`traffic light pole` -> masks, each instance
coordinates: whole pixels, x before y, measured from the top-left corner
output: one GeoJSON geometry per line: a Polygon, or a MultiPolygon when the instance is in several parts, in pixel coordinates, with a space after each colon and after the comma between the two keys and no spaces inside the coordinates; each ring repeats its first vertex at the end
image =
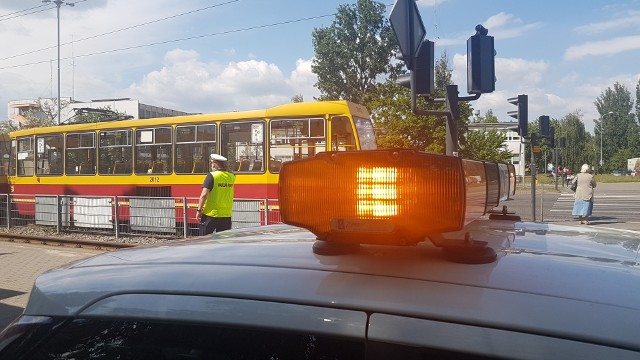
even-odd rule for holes
{"type": "Polygon", "coordinates": [[[557,193],[558,189],[558,179],[560,176],[558,162],[557,146],[553,148],[554,154],[554,165],[555,167],[554,171],[556,175],[555,178],[555,190],[557,193]]]}
{"type": "Polygon", "coordinates": [[[535,142],[531,141],[531,161],[530,165],[531,177],[531,200],[532,218],[532,222],[536,223],[536,174],[537,170],[536,169],[535,162],[534,143],[535,142]]]}
{"type": "Polygon", "coordinates": [[[415,115],[432,116],[446,116],[446,136],[445,147],[447,156],[458,156],[458,125],[461,119],[459,104],[459,102],[476,100],[480,97],[480,93],[465,97],[459,97],[458,85],[448,85],[447,88],[446,98],[431,99],[427,98],[427,102],[438,103],[446,102],[446,111],[426,110],[417,109],[416,102],[416,96],[412,96],[412,111],[415,115]]]}

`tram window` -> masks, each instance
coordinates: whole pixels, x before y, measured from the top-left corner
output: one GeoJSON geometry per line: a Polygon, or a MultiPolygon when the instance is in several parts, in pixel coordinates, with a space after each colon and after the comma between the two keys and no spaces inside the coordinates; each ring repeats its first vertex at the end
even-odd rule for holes
{"type": "Polygon", "coordinates": [[[332,144],[331,147],[333,151],[343,151],[356,150],[356,145],[354,133],[349,118],[345,116],[336,116],[331,119],[331,140],[332,144]]]}
{"type": "Polygon", "coordinates": [[[17,153],[16,146],[16,140],[11,140],[9,158],[8,171],[8,175],[12,175],[12,176],[16,175],[16,170],[15,166],[16,162],[16,151],[17,153]]]}
{"type": "Polygon", "coordinates": [[[372,121],[370,119],[355,117],[353,118],[360,145],[360,150],[373,150],[377,149],[377,143],[376,139],[375,132],[372,121]]]}
{"type": "Polygon", "coordinates": [[[30,136],[26,138],[21,138],[17,140],[17,169],[18,175],[23,176],[34,176],[34,157],[33,140],[30,136]]]}
{"type": "Polygon", "coordinates": [[[168,174],[172,172],[172,131],[171,127],[158,127],[160,128],[140,129],[136,129],[136,135],[135,174],[168,174]]]}
{"type": "Polygon", "coordinates": [[[201,125],[196,125],[176,126],[175,168],[176,174],[207,173],[209,169],[208,164],[208,156],[216,151],[216,124],[205,124],[201,125]]]}
{"type": "Polygon", "coordinates": [[[221,140],[221,155],[226,157],[229,162],[229,170],[235,172],[252,173],[257,173],[264,172],[264,121],[261,120],[257,121],[252,121],[220,124],[221,140]]]}
{"type": "Polygon", "coordinates": [[[66,148],[65,171],[66,175],[95,175],[96,171],[95,167],[96,159],[95,132],[88,132],[86,133],[79,133],[67,134],[66,139],[66,148]]]}
{"type": "Polygon", "coordinates": [[[326,130],[324,118],[306,118],[302,119],[274,119],[270,121],[270,151],[269,170],[274,173],[279,172],[281,163],[285,161],[315,156],[318,153],[326,150],[326,130]]]}
{"type": "Polygon", "coordinates": [[[132,148],[132,130],[114,130],[112,131],[104,131],[100,132],[99,152],[99,175],[106,175],[111,174],[116,175],[128,175],[132,173],[132,158],[133,153],[132,148]]]}
{"type": "Polygon", "coordinates": [[[10,171],[11,171],[11,165],[10,167],[11,162],[10,160],[13,148],[11,147],[14,142],[7,138],[2,138],[0,141],[0,175],[12,175],[10,171]]]}
{"type": "Polygon", "coordinates": [[[62,133],[57,135],[37,136],[36,139],[36,175],[62,175],[63,171],[63,137],[62,133]]]}

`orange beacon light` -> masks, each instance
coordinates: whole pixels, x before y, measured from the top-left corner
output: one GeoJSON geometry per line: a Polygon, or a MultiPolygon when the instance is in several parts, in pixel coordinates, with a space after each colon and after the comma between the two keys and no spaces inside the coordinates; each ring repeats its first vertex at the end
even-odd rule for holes
{"type": "Polygon", "coordinates": [[[321,153],[314,157],[283,163],[279,179],[280,209],[283,222],[308,229],[317,236],[320,241],[357,244],[412,245],[425,240],[427,235],[459,230],[465,225],[465,180],[462,162],[459,158],[417,152],[412,150],[376,150],[353,152],[331,152],[321,153]]]}

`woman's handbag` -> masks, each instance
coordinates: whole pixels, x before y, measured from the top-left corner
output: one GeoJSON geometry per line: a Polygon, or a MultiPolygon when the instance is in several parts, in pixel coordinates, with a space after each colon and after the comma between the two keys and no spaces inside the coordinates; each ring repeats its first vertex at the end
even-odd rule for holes
{"type": "Polygon", "coordinates": [[[570,188],[573,192],[575,192],[577,188],[577,178],[576,181],[572,182],[570,188]]]}

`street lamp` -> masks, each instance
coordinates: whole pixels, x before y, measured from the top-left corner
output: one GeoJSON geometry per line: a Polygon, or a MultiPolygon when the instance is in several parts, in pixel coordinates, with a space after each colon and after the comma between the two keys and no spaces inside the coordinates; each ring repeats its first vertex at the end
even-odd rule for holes
{"type": "MultiPolygon", "coordinates": [[[[602,168],[603,164],[603,120],[606,115],[609,115],[615,113],[612,111],[608,112],[608,113],[601,115],[600,120],[600,130],[601,134],[600,149],[600,168],[602,168]]],[[[602,169],[598,170],[601,171],[601,170],[602,169]]]]}
{"type": "Polygon", "coordinates": [[[56,5],[57,11],[57,118],[58,126],[60,123],[61,110],[60,107],[60,94],[61,90],[60,71],[60,7],[63,5],[67,5],[72,7],[76,4],[72,3],[67,3],[63,0],[42,0],[43,3],[52,3],[56,5]]]}

